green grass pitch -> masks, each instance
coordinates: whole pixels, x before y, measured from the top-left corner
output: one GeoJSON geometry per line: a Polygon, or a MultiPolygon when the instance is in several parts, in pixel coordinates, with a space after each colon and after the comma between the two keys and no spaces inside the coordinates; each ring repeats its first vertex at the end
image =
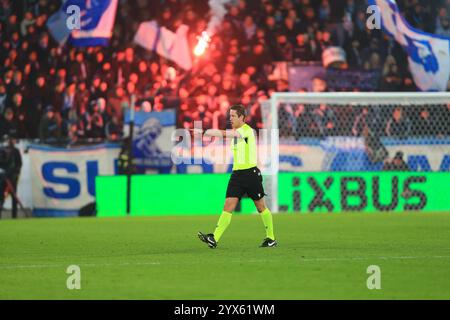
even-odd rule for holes
{"type": "Polygon", "coordinates": [[[8,220],[0,221],[0,299],[265,299],[450,299],[450,213],[346,213],[342,214],[274,214],[275,233],[280,245],[276,248],[258,248],[265,235],[261,219],[257,215],[243,216],[235,215],[218,248],[210,249],[196,237],[197,231],[211,232],[219,216],[124,218],[96,218],[8,220]],[[81,290],[68,290],[65,283],[70,275],[65,272],[69,265],[78,265],[81,269],[81,290]],[[366,269],[371,265],[378,265],[381,271],[381,290],[369,290],[366,283],[369,276],[366,269]]]}

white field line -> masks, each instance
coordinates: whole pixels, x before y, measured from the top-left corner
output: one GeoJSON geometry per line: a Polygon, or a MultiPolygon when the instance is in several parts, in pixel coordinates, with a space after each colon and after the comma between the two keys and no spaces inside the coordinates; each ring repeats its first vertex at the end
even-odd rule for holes
{"type": "Polygon", "coordinates": [[[376,256],[372,257],[350,257],[344,258],[346,257],[340,258],[301,258],[300,261],[344,261],[365,260],[371,260],[375,259],[384,260],[407,260],[428,259],[450,259],[450,256],[376,256]]]}
{"type": "Polygon", "coordinates": [[[77,265],[81,267],[93,267],[116,266],[139,266],[156,265],[160,265],[160,262],[127,262],[125,263],[78,263],[56,264],[36,264],[14,265],[0,265],[0,269],[23,269],[46,268],[66,268],[70,265],[77,265]]]}
{"type": "MultiPolygon", "coordinates": [[[[450,259],[450,256],[375,256],[371,257],[357,257],[327,258],[300,258],[295,260],[295,262],[318,262],[341,261],[353,261],[376,260],[414,260],[427,259],[425,260],[434,259],[450,259]]],[[[81,263],[75,264],[81,267],[92,267],[115,266],[142,266],[161,265],[161,262],[126,262],[124,263],[81,263]]],[[[24,269],[47,268],[66,268],[70,265],[76,263],[69,263],[65,264],[36,264],[14,265],[0,265],[0,269],[24,269]]],[[[243,263],[267,263],[274,262],[274,260],[263,259],[259,260],[240,260],[230,261],[228,262],[243,263]]],[[[288,260],[285,262],[292,262],[292,260],[288,260]]]]}
{"type": "MultiPolygon", "coordinates": [[[[341,261],[353,261],[376,260],[412,260],[427,259],[425,260],[432,259],[450,259],[450,256],[373,256],[371,257],[345,257],[337,258],[339,257],[323,258],[319,257],[313,258],[299,258],[294,260],[294,262],[300,262],[298,263],[307,262],[318,262],[341,261]]],[[[269,263],[274,260],[262,259],[260,260],[244,260],[236,261],[234,262],[247,263],[264,263],[268,262],[269,263]]],[[[293,262],[292,260],[288,260],[285,262],[293,262]]]]}

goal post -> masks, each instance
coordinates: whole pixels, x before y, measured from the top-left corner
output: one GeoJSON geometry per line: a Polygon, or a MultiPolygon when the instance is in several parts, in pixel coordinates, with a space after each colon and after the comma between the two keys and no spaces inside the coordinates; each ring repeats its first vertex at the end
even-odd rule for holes
{"type": "Polygon", "coordinates": [[[309,93],[283,92],[274,92],[270,98],[271,110],[272,112],[276,111],[278,103],[320,104],[321,103],[337,105],[356,104],[362,104],[371,105],[378,104],[382,105],[397,104],[415,105],[426,104],[431,104],[450,103],[450,92],[331,92],[309,93]]]}
{"type": "MultiPolygon", "coordinates": [[[[333,149],[339,149],[341,143],[359,146],[365,150],[370,161],[376,164],[380,171],[385,160],[393,158],[396,147],[401,151],[402,146],[408,153],[407,145],[414,144],[416,149],[422,146],[430,145],[442,152],[450,152],[450,144],[446,144],[450,138],[448,118],[450,111],[450,92],[331,92],[313,93],[277,92],[272,94],[269,100],[260,104],[264,128],[277,132],[276,137],[271,139],[271,155],[279,155],[275,173],[273,162],[271,172],[264,177],[265,188],[268,195],[267,200],[269,208],[274,212],[279,212],[279,172],[290,171],[281,161],[290,157],[307,156],[309,159],[303,161],[303,167],[297,169],[304,172],[339,171],[378,171],[371,168],[367,168],[357,162],[353,164],[348,160],[346,166],[335,164],[339,162],[333,149]],[[307,151],[313,148],[297,148],[291,146],[302,146],[306,144],[314,144],[314,150],[327,149],[322,158],[315,160],[312,151],[309,155],[307,151]],[[377,144],[381,147],[372,151],[368,146],[377,144]],[[300,154],[304,150],[305,154],[300,154]]],[[[429,161],[434,161],[432,154],[429,161]]],[[[431,171],[437,170],[431,167],[431,171]]]]}

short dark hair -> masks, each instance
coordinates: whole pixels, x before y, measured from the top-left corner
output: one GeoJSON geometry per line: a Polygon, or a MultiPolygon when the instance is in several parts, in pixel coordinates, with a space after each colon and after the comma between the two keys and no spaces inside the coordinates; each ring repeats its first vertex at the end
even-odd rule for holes
{"type": "Polygon", "coordinates": [[[394,159],[397,159],[402,160],[404,155],[402,151],[397,151],[394,157],[394,159]]]}
{"type": "Polygon", "coordinates": [[[246,110],[244,106],[240,104],[236,104],[236,105],[231,106],[230,110],[235,110],[237,113],[238,117],[242,116],[246,117],[246,110]]]}

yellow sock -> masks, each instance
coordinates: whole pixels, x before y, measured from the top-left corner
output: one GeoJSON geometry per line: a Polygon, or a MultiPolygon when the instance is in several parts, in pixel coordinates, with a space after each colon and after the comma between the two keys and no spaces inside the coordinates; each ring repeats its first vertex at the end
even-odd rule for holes
{"type": "Polygon", "coordinates": [[[274,240],[275,240],[273,228],[273,223],[272,214],[268,208],[267,208],[261,213],[261,217],[263,221],[266,231],[266,237],[271,239],[274,240]]]}
{"type": "Polygon", "coordinates": [[[224,232],[229,225],[231,221],[232,215],[230,212],[223,211],[218,221],[216,228],[214,232],[214,239],[218,242],[224,232]]]}

